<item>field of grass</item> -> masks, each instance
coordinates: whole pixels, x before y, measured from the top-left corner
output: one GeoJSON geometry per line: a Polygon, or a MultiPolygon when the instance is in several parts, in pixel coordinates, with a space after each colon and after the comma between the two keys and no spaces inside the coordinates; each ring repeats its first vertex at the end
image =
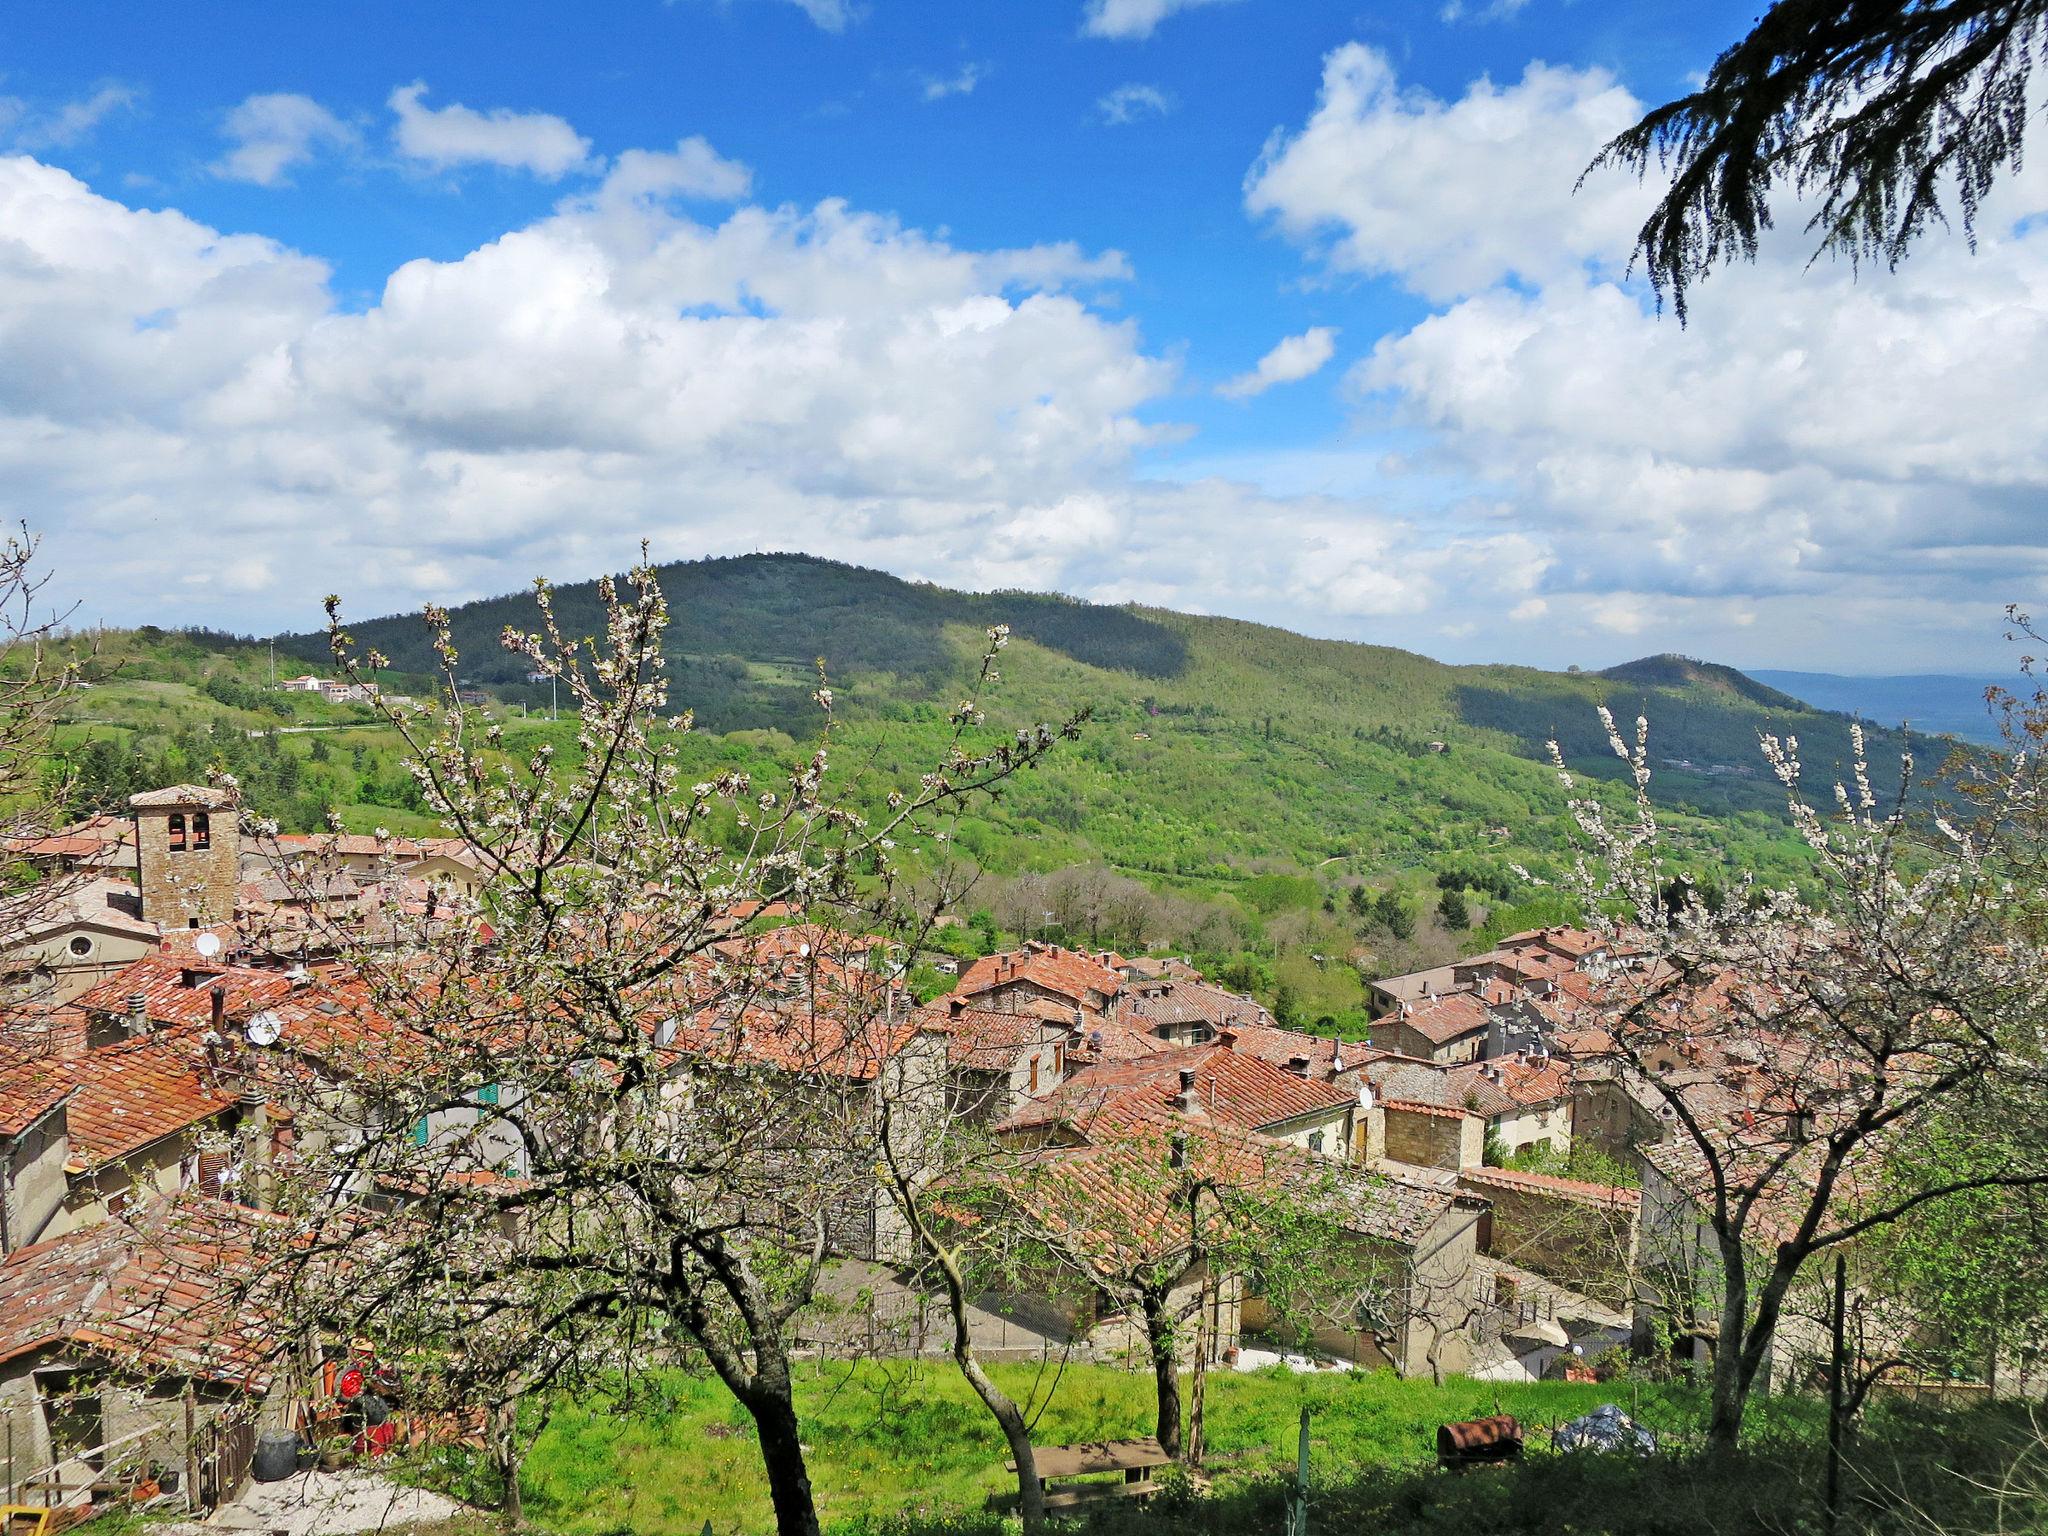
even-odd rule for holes
{"type": "MultiPolygon", "coordinates": [[[[1092,1530],[1166,1535],[1281,1531],[1301,1408],[1311,1410],[1311,1527],[1319,1532],[1489,1532],[1637,1536],[1817,1530],[1823,1407],[1814,1397],[1762,1399],[1752,1408],[1750,1445],[1731,1463],[1697,1452],[1701,1397],[1688,1386],[1620,1381],[1601,1385],[1402,1381],[1386,1373],[1274,1373],[1212,1375],[1209,1392],[1210,1494],[1198,1498],[1171,1490],[1143,1511],[1121,1507],[1095,1517],[1092,1530]],[[1520,1467],[1446,1475],[1433,1466],[1437,1425],[1499,1411],[1521,1418],[1535,1448],[1520,1467]],[[1668,1453],[1649,1460],[1549,1454],[1547,1426],[1614,1401],[1662,1437],[1668,1453]]],[[[530,1523],[559,1536],[698,1536],[707,1521],[718,1536],[771,1531],[772,1522],[750,1420],[712,1378],[673,1371],[649,1380],[630,1407],[595,1398],[557,1404],[521,1479],[530,1523]]],[[[1000,1437],[948,1362],[864,1362],[806,1366],[798,1401],[822,1526],[838,1536],[996,1536],[1016,1523],[988,1511],[988,1496],[1014,1490],[1000,1437]]],[[[1992,1492],[2039,1442],[2024,1413],[2000,1408],[1954,1413],[1897,1404],[1874,1412],[1850,1455],[1851,1530],[2048,1530],[2048,1510],[2034,1494],[1992,1492]],[[1936,1523],[1913,1525],[1914,1507],[1936,1523]]],[[[1149,1380],[1108,1366],[1002,1367],[995,1372],[1008,1391],[1037,1405],[1034,1439],[1046,1445],[1151,1432],[1149,1380]]]]}

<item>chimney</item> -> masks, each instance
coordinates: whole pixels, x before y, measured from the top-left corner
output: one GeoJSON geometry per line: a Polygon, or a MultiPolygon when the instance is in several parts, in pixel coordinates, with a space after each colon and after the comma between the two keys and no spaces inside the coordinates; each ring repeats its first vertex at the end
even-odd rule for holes
{"type": "Polygon", "coordinates": [[[143,993],[134,993],[127,998],[126,1032],[131,1038],[148,1033],[147,999],[143,993]]]}
{"type": "Polygon", "coordinates": [[[953,996],[946,999],[949,1019],[958,1019],[964,1011],[966,1004],[966,999],[958,996],[953,996]]]}
{"type": "Polygon", "coordinates": [[[210,1026],[215,1033],[224,1033],[226,1018],[226,997],[224,984],[216,984],[210,991],[211,1012],[210,1017],[210,1026]]]}
{"type": "Polygon", "coordinates": [[[1226,1026],[1216,1030],[1215,1043],[1225,1049],[1234,1049],[1239,1037],[1236,1029],[1226,1026]]]}
{"type": "Polygon", "coordinates": [[[1348,1069],[1342,1053],[1341,1041],[1332,1040],[1332,1072],[1333,1076],[1342,1074],[1348,1069]]]}
{"type": "Polygon", "coordinates": [[[1197,1113],[1197,1107],[1195,1101],[1195,1072],[1189,1068],[1181,1068],[1178,1073],[1178,1091],[1174,1107],[1182,1113],[1191,1115],[1197,1113]]]}
{"type": "Polygon", "coordinates": [[[1187,1165],[1187,1140],[1184,1134],[1176,1133],[1170,1138],[1169,1155],[1169,1166],[1174,1169],[1184,1169],[1187,1165]]]}

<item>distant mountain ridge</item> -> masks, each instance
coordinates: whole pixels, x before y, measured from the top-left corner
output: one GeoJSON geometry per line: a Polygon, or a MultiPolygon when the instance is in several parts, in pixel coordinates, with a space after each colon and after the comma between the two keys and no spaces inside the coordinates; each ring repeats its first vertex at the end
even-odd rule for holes
{"type": "MultiPolygon", "coordinates": [[[[667,650],[678,677],[671,693],[713,731],[772,728],[800,738],[817,728],[816,664],[823,659],[846,717],[916,718],[955,702],[987,624],[1008,623],[1016,640],[995,705],[1000,718],[1046,718],[1087,703],[1105,720],[1130,720],[1102,750],[1121,759],[1136,745],[1199,733],[1215,748],[1226,738],[1296,743],[1332,773],[1364,741],[1415,754],[1443,748],[1546,760],[1551,740],[1583,772],[1616,773],[1594,706],[1606,703],[1623,722],[1649,717],[1661,798],[1713,814],[1782,808],[1756,749],[1759,733],[1797,733],[1814,774],[1832,776],[1849,762],[1848,722],[1730,667],[1667,653],[1580,675],[1504,666],[1455,666],[1389,647],[1319,640],[1248,622],[1021,592],[964,593],[806,554],[762,554],[666,564],[658,571],[673,619],[667,650]]],[[[536,613],[530,592],[458,605],[450,615],[465,677],[513,702],[546,703],[498,639],[506,625],[531,626],[536,613]]],[[[429,641],[417,617],[390,617],[350,623],[356,638],[408,672],[432,670],[429,641]]],[[[556,587],[554,608],[567,634],[596,634],[602,622],[594,582],[556,587]]],[[[323,635],[280,637],[278,645],[318,663],[327,653],[323,635]]],[[[1876,732],[1869,752],[1881,779],[1903,741],[1876,732]]]]}
{"type": "Polygon", "coordinates": [[[1987,689],[1997,685],[2020,693],[2031,693],[2033,686],[2016,672],[2000,676],[1941,674],[1862,677],[1788,670],[1758,669],[1749,675],[1796,698],[1810,707],[1844,713],[1889,726],[1907,723],[1915,733],[1951,734],[1971,742],[1994,743],[2001,739],[1985,698],[1987,689]]]}
{"type": "Polygon", "coordinates": [[[1730,667],[1672,653],[1664,653],[1604,669],[1596,675],[1617,681],[1655,687],[1672,688],[1697,687],[1726,693],[1767,708],[1799,710],[1807,706],[1800,698],[1760,682],[1754,674],[1747,674],[1730,667]]]}

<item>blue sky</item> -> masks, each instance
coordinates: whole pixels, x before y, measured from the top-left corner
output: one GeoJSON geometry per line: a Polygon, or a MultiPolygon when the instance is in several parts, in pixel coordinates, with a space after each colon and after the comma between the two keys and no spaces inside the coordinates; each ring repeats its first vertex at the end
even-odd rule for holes
{"type": "Polygon", "coordinates": [[[1992,455],[1964,454],[1933,401],[1988,427],[1956,380],[2027,376],[2044,333],[2029,187],[2016,190],[1977,260],[1942,250],[1888,284],[1804,266],[1791,241],[1715,285],[1690,333],[1657,316],[1624,265],[1641,195],[1615,182],[1574,198],[1569,183],[1602,137],[1706,66],[1754,7],[1476,0],[1349,7],[1284,0],[1101,0],[944,4],[891,0],[617,0],[601,4],[12,5],[0,17],[0,146],[15,179],[0,214],[0,336],[16,357],[0,462],[86,614],[261,631],[310,625],[326,585],[366,613],[616,567],[644,532],[665,555],[802,547],[966,586],[1028,585],[1240,615],[1457,658],[1596,664],[1677,648],[1746,664],[1907,671],[2000,663],[1998,608],[2039,580],[2037,428],[2016,418],[1992,455]],[[1948,296],[1987,330],[1989,354],[1946,325],[1921,342],[1931,295],[1948,296]],[[1905,436],[1864,401],[1879,336],[1905,436]]]}

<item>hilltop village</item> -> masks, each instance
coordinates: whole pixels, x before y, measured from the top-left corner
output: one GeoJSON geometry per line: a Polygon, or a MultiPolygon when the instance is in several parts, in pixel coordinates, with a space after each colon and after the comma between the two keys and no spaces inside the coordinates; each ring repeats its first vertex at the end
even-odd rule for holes
{"type": "MultiPolygon", "coordinates": [[[[901,947],[779,903],[752,901],[716,912],[699,965],[701,1007],[644,1022],[663,1093],[683,1102],[723,1076],[824,1092],[849,1125],[904,1108],[974,1127],[1028,1170],[1046,1222],[1095,1229],[1108,1208],[1131,1214],[1120,1243],[1168,1265],[1167,1301],[1200,1324],[1174,1335],[1173,1354],[1219,1369],[1299,1351],[1305,1368],[1385,1367],[1407,1376],[1587,1380],[1632,1349],[1705,1360],[1714,1343],[1691,1286],[1647,1282],[1700,1263],[1703,1189],[1671,1124],[1670,1097],[1610,1051],[1606,1011],[1644,977],[1627,941],[1565,926],[1521,933],[1448,966],[1378,979],[1369,1041],[1295,1031],[1175,956],[1129,956],[1032,941],[958,965],[951,992],[921,1006],[907,991],[901,947]],[[1344,1247],[1333,1278],[1346,1300],[1281,1336],[1259,1273],[1177,1237],[1148,1169],[1222,1155],[1242,1184],[1305,1189],[1344,1247]],[[716,1001],[717,977],[746,974],[742,1005],[716,1001]],[[1593,1160],[1613,1182],[1570,1176],[1593,1160]]],[[[407,1071],[403,1029],[337,952],[454,928],[487,945],[475,918],[484,865],[459,839],[251,833],[232,789],[179,784],[134,796],[128,818],[98,816],[12,850],[43,878],[7,951],[10,997],[0,1064],[0,1386],[11,1482],[118,1445],[173,1467],[189,1454],[189,1415],[244,1437],[208,1464],[215,1497],[245,1469],[253,1425],[299,1426],[334,1406],[247,1279],[284,1170],[342,1126],[383,1074],[407,1071]]],[[[1100,1261],[1101,1283],[1020,1284],[975,1295],[974,1317],[1001,1350],[1116,1360],[1144,1347],[1144,1330],[1100,1261]]],[[[873,1187],[832,1213],[828,1259],[892,1326],[817,1334],[822,1351],[934,1349],[900,1221],[873,1187]]],[[[478,1081],[416,1121],[409,1141],[464,1188],[518,1187],[533,1151],[506,1108],[517,1085],[478,1081]]],[[[1727,1018],[1689,1017],[1659,1066],[1703,1115],[1800,1134],[1772,1103],[1732,1006],[1727,1018]]],[[[350,1188],[366,1210],[402,1213],[419,1189],[395,1174],[350,1188]]],[[[1789,1377],[1819,1344],[1788,1329],[1773,1367],[1789,1377]]]]}

